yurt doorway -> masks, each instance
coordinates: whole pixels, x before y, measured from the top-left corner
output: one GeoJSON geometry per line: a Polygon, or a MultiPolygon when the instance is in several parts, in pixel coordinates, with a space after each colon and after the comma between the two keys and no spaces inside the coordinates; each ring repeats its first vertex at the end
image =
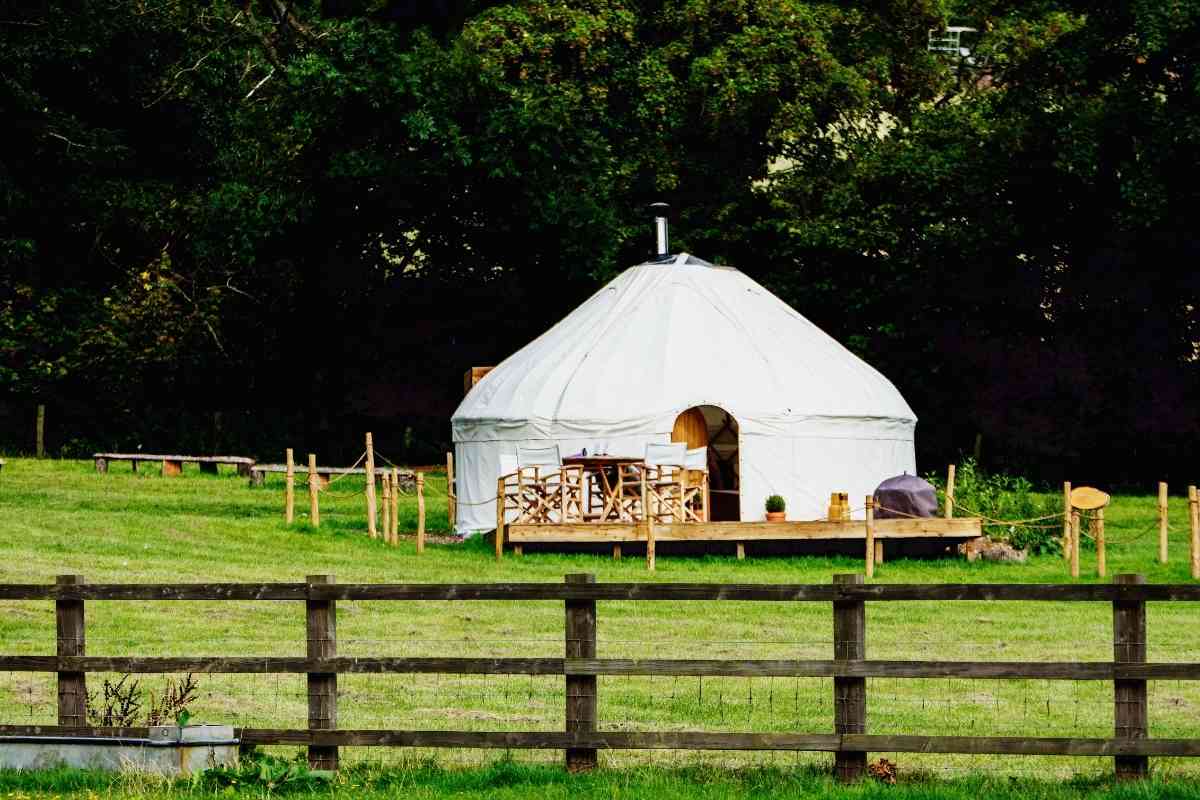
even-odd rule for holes
{"type": "Polygon", "coordinates": [[[688,449],[706,446],[710,495],[710,518],[714,521],[736,521],[740,519],[739,484],[740,469],[738,448],[739,438],[737,422],[730,413],[716,406],[705,405],[689,408],[678,416],[673,426],[672,442],[686,442],[688,449]]]}

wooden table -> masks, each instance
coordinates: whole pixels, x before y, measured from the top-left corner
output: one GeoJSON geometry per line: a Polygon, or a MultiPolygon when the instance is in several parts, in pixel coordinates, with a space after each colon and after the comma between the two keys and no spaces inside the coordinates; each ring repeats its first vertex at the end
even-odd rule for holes
{"type": "MultiPolygon", "coordinates": [[[[620,505],[621,481],[621,467],[644,462],[642,458],[637,457],[602,455],[575,455],[563,457],[563,466],[579,466],[583,468],[585,484],[590,488],[593,480],[603,499],[602,509],[598,516],[590,516],[593,521],[620,521],[624,519],[620,505]]],[[[590,511],[591,503],[587,502],[587,507],[590,511]]]]}

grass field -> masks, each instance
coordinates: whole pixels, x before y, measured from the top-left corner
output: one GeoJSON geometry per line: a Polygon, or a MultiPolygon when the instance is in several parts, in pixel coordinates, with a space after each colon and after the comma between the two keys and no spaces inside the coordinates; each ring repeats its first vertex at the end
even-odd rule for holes
{"type": "MultiPolygon", "coordinates": [[[[296,581],[309,574],[334,573],[340,582],[559,581],[566,572],[593,572],[599,581],[829,582],[833,573],[861,571],[861,558],[660,557],[654,574],[637,557],[615,562],[606,555],[532,554],[495,563],[487,543],[433,544],[418,558],[411,537],[394,549],[366,538],[361,479],[347,478],[322,494],[322,528],[283,525],[281,476],[256,490],[232,474],[208,476],[189,469],[181,479],[132,474],[122,464],[99,476],[89,463],[12,459],[0,474],[0,582],[50,582],[57,573],[79,573],[94,582],[296,581]]],[[[1111,660],[1111,607],[1099,603],[874,603],[868,607],[868,655],[875,659],[1111,660]]],[[[869,732],[956,735],[1108,736],[1112,733],[1112,684],[1081,682],[870,679],[869,732]]],[[[737,658],[829,658],[832,652],[831,611],[827,604],[613,602],[599,604],[600,657],[737,658]]],[[[832,691],[830,679],[647,678],[600,678],[599,725],[608,730],[832,731],[832,691]]],[[[338,604],[339,654],[410,656],[562,656],[562,603],[342,603],[338,604]]],[[[489,730],[562,729],[562,678],[547,677],[351,675],[340,678],[339,723],[342,727],[489,730]]],[[[93,603],[88,604],[88,652],[92,655],[303,655],[304,607],[294,603],[93,603]]],[[[828,765],[829,755],[642,752],[601,755],[609,770],[578,785],[605,796],[640,796],[634,785],[677,786],[682,797],[687,771],[705,763],[768,769],[713,777],[712,797],[754,793],[754,774],[800,775],[793,767],[828,765]]],[[[193,720],[257,726],[304,727],[307,707],[303,676],[203,676],[193,720]]],[[[1155,498],[1119,496],[1107,514],[1109,572],[1143,572],[1154,582],[1188,582],[1186,502],[1172,497],[1172,563],[1156,564],[1155,498]]],[[[886,754],[900,764],[901,775],[1060,777],[1111,773],[1110,759],[952,757],[886,754]]],[[[1046,555],[1023,565],[969,563],[959,560],[890,560],[875,572],[878,582],[1056,582],[1066,579],[1063,560],[1046,555]]],[[[1197,661],[1199,609],[1189,604],[1149,605],[1149,660],[1197,661]]],[[[54,612],[50,602],[8,602],[0,606],[0,653],[54,653],[54,612]]],[[[1200,686],[1161,680],[1150,685],[1150,736],[1200,736],[1200,686]]],[[[56,716],[53,676],[0,672],[0,722],[52,723],[56,716]]],[[[555,777],[560,753],[514,753],[522,781],[545,786],[538,796],[576,795],[574,782],[555,777]]],[[[362,748],[344,751],[343,762],[385,765],[436,754],[362,748]]],[[[445,478],[433,475],[426,483],[431,530],[445,530],[445,478]]],[[[456,773],[417,772],[413,793],[436,795],[456,773]]],[[[498,753],[437,752],[442,766],[491,763],[498,753]]],[[[1161,758],[1152,764],[1159,774],[1196,774],[1200,767],[1161,758]]],[[[415,529],[415,501],[404,498],[401,530],[415,529]]],[[[823,779],[803,772],[792,792],[799,797],[823,779]]],[[[1094,554],[1084,552],[1083,574],[1094,575],[1094,554]]]]}

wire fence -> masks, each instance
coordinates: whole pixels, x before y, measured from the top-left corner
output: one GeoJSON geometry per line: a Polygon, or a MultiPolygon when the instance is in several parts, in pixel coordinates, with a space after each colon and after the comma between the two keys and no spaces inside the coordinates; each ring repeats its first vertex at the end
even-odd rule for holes
{"type": "MultiPolygon", "coordinates": [[[[1112,608],[1106,603],[1036,603],[1036,612],[1062,624],[1029,626],[1030,603],[912,601],[870,604],[866,620],[869,659],[1016,661],[1112,661],[1112,608]]],[[[945,736],[1111,737],[1114,724],[1111,682],[1078,680],[867,678],[869,732],[945,736]]],[[[600,731],[833,732],[833,678],[678,676],[599,676],[597,717],[600,731]]],[[[832,612],[827,603],[750,603],[718,604],[724,613],[685,613],[698,607],[669,602],[606,602],[597,623],[598,658],[821,659],[833,655],[832,612]]],[[[563,730],[566,691],[562,675],[341,674],[338,679],[338,728],[480,731],[563,730]]],[[[501,603],[338,601],[338,655],[351,656],[562,657],[564,643],[562,602],[501,603]]],[[[99,656],[202,654],[304,655],[304,612],[293,604],[195,601],[184,614],[177,603],[106,603],[88,617],[87,653],[99,656]],[[185,618],[209,620],[203,627],[175,626],[185,618]],[[205,630],[203,641],[188,637],[192,631],[205,630]]],[[[263,728],[304,728],[307,718],[308,689],[305,674],[202,674],[192,716],[197,721],[263,728]]],[[[1101,775],[1110,769],[1105,759],[1040,756],[986,756],[872,752],[910,773],[953,776],[973,774],[1101,775]]],[[[603,765],[830,766],[830,754],[614,750],[602,753],[603,765]]],[[[1200,681],[1149,680],[1147,688],[1151,738],[1200,738],[1200,681]]],[[[56,687],[53,673],[0,672],[0,723],[50,725],[56,722],[56,687]]],[[[1195,662],[1195,604],[1150,602],[1148,606],[1148,661],[1195,662]]],[[[0,648],[6,655],[54,653],[55,643],[52,603],[4,603],[19,613],[0,622],[0,648]]],[[[494,762],[498,753],[472,750],[364,747],[344,750],[344,763],[398,764],[412,758],[432,758],[450,767],[494,762]]],[[[561,750],[518,750],[508,755],[526,763],[561,763],[561,750]]],[[[1200,774],[1195,760],[1155,758],[1155,768],[1173,773],[1200,774]]],[[[137,675],[146,697],[161,691],[170,675],[137,675]]],[[[92,693],[119,674],[88,673],[92,693]]]]}

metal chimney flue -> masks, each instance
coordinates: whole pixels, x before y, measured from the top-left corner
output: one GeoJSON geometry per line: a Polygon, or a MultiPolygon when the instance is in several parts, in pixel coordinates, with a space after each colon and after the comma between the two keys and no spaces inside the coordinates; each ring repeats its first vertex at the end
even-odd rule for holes
{"type": "Polygon", "coordinates": [[[668,240],[668,217],[669,205],[662,202],[657,202],[648,206],[654,215],[656,242],[655,255],[659,260],[669,255],[668,240]]]}

